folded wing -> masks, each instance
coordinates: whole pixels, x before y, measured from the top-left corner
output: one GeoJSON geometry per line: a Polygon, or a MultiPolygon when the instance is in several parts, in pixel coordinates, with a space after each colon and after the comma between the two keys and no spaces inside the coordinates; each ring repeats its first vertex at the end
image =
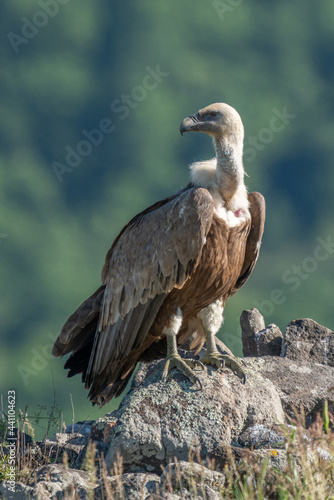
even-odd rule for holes
{"type": "Polygon", "coordinates": [[[124,318],[131,310],[162,293],[168,293],[175,287],[181,287],[188,278],[198,263],[207,233],[211,225],[214,208],[212,197],[206,189],[200,188],[190,188],[175,198],[154,210],[142,213],[135,217],[125,228],[115,242],[107,256],[105,265],[102,272],[102,283],[106,286],[99,323],[100,332],[108,325],[116,323],[120,318],[124,318]]]}
{"type": "Polygon", "coordinates": [[[101,404],[98,395],[103,387],[107,388],[109,398],[121,391],[136,361],[130,363],[128,368],[124,368],[124,361],[127,356],[142,345],[168,293],[175,287],[181,288],[198,265],[207,234],[211,226],[214,210],[212,195],[205,188],[194,188],[190,186],[175,196],[157,203],[132,219],[116,239],[108,253],[102,272],[102,286],[74,312],[65,324],[55,344],[54,355],[64,355],[72,350],[72,355],[67,361],[65,367],[70,369],[69,376],[81,372],[86,388],[90,388],[90,399],[101,404]]]}

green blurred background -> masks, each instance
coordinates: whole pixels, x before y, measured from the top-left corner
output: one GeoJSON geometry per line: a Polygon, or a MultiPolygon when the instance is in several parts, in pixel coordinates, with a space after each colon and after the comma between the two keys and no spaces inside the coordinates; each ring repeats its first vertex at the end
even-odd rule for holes
{"type": "MultiPolygon", "coordinates": [[[[168,1],[6,0],[0,6],[1,45],[0,142],[0,191],[1,321],[0,378],[5,410],[7,390],[17,390],[17,408],[27,408],[31,417],[45,405],[50,410],[54,397],[67,423],[100,416],[118,406],[119,400],[100,410],[91,407],[79,377],[67,379],[62,359],[51,359],[50,348],[61,327],[76,306],[97,288],[106,252],[120,229],[133,215],[155,201],[178,190],[188,182],[188,164],[214,155],[209,138],[200,134],[179,135],[181,119],[214,101],[229,103],[239,111],[245,124],[245,164],[248,189],[261,191],[267,199],[267,222],[260,260],[250,281],[228,304],[221,336],[237,355],[241,354],[239,315],[244,308],[259,307],[268,324],[274,321],[283,331],[290,320],[307,316],[333,329],[333,210],[334,172],[333,166],[334,134],[334,2],[330,0],[315,3],[302,0],[172,0],[168,1]],[[76,415],[72,415],[71,396],[76,415]],[[102,125],[104,133],[95,132],[102,125]]],[[[37,435],[43,435],[43,420],[36,427],[37,435]]]]}

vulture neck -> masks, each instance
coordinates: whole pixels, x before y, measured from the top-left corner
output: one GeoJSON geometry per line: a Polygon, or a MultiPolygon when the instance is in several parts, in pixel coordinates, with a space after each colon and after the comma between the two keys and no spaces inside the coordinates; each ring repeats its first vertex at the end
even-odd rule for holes
{"type": "Polygon", "coordinates": [[[218,189],[225,202],[228,203],[237,191],[244,186],[244,171],[242,159],[243,147],[242,142],[235,140],[231,142],[230,138],[222,137],[214,138],[214,144],[216,152],[217,165],[216,172],[216,177],[218,189]]]}

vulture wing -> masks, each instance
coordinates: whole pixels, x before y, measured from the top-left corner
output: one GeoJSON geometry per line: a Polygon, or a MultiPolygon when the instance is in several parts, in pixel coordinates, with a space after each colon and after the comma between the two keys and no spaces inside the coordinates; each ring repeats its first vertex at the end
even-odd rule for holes
{"type": "Polygon", "coordinates": [[[207,234],[211,225],[214,209],[214,203],[211,195],[205,188],[190,188],[161,206],[146,210],[134,218],[124,229],[114,243],[107,255],[106,260],[102,273],[102,283],[105,289],[99,323],[99,330],[103,331],[108,325],[116,323],[120,318],[124,318],[131,310],[160,294],[167,294],[175,287],[182,287],[198,263],[205,240],[207,234]]]}
{"type": "Polygon", "coordinates": [[[253,192],[248,195],[250,205],[249,209],[251,214],[251,228],[247,240],[244,264],[243,265],[240,275],[231,294],[232,295],[240,288],[244,285],[250,276],[254,268],[258,258],[260,250],[263,232],[264,232],[265,214],[265,199],[259,192],[253,192]]]}
{"type": "Polygon", "coordinates": [[[69,377],[81,372],[86,388],[90,388],[90,396],[93,402],[102,403],[99,395],[104,387],[108,394],[108,399],[122,391],[136,363],[136,358],[125,368],[123,359],[142,345],[168,293],[175,287],[182,287],[198,264],[213,218],[214,204],[211,194],[205,188],[195,188],[190,185],[177,195],[158,202],[133,218],[117,237],[107,255],[102,272],[102,286],[75,311],[65,324],[54,346],[53,355],[64,355],[72,350],[72,354],[64,366],[70,370],[69,377]]]}

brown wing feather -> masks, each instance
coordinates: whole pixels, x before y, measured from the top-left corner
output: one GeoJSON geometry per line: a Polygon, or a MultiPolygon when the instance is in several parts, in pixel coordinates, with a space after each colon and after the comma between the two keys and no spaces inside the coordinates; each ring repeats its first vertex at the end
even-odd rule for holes
{"type": "Polygon", "coordinates": [[[144,340],[166,296],[162,293],[144,304],[140,304],[126,315],[124,319],[119,318],[115,324],[107,326],[102,332],[97,331],[95,335],[94,343],[85,381],[86,389],[93,383],[98,387],[99,383],[99,375],[103,374],[102,379],[105,378],[105,373],[109,374],[108,384],[114,383],[119,378],[119,370],[125,357],[129,354],[131,350],[136,349],[144,340]]]}
{"type": "Polygon", "coordinates": [[[206,237],[212,222],[214,210],[213,198],[206,189],[189,186],[173,196],[155,204],[133,218],[116,239],[108,253],[102,275],[103,285],[74,312],[65,324],[54,346],[53,355],[60,356],[73,351],[65,366],[69,371],[69,376],[81,373],[87,389],[90,385],[90,397],[93,402],[101,403],[100,393],[103,388],[112,395],[121,391],[136,363],[136,359],[132,363],[125,377],[121,375],[122,365],[126,356],[140,349],[169,291],[176,287],[182,287],[198,264],[206,237]]]}
{"type": "Polygon", "coordinates": [[[103,273],[105,289],[99,323],[95,337],[85,381],[86,387],[92,385],[89,397],[94,398],[96,389],[109,375],[106,383],[112,384],[119,378],[124,358],[133,350],[139,349],[146,337],[167,294],[175,287],[182,287],[198,264],[206,237],[211,225],[214,211],[214,204],[209,192],[202,188],[190,188],[162,205],[156,205],[155,209],[147,210],[132,220],[117,239],[108,255],[103,273]]]}
{"type": "Polygon", "coordinates": [[[90,327],[92,323],[96,329],[97,321],[99,316],[105,287],[101,286],[98,290],[83,302],[67,320],[54,344],[52,354],[55,356],[62,356],[72,351],[75,352],[82,346],[90,332],[90,327]]]}
{"type": "Polygon", "coordinates": [[[250,276],[255,266],[259,255],[264,228],[265,218],[265,199],[259,192],[253,192],[248,195],[250,205],[251,221],[251,228],[247,240],[244,263],[239,277],[231,294],[232,295],[240,288],[244,285],[250,276]]]}
{"type": "Polygon", "coordinates": [[[168,293],[175,287],[181,287],[187,279],[198,262],[205,239],[211,224],[214,208],[212,197],[206,189],[200,188],[190,188],[161,206],[144,212],[132,220],[119,236],[108,254],[102,274],[103,283],[105,290],[99,324],[99,330],[102,331],[108,325],[116,323],[119,318],[123,318],[140,303],[144,304],[149,300],[162,293],[168,293]]]}

